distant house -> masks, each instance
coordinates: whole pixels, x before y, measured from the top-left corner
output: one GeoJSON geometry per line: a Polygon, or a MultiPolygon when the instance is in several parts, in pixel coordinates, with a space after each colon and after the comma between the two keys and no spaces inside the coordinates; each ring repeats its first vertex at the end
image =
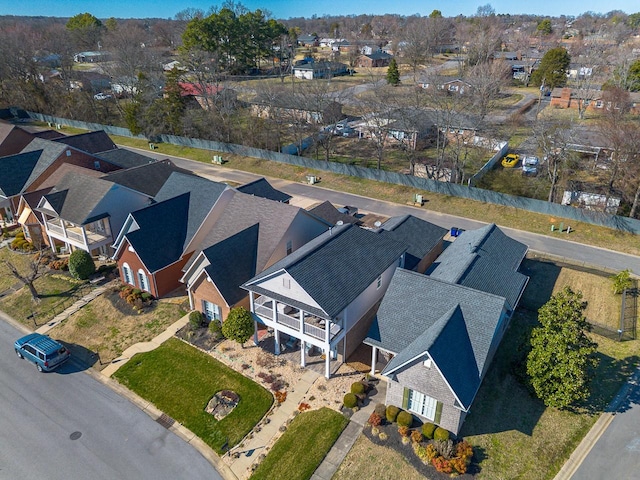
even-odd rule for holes
{"type": "Polygon", "coordinates": [[[105,62],[110,60],[111,56],[110,52],[102,51],[87,51],[74,54],[74,62],[81,63],[92,63],[105,62]]]}
{"type": "Polygon", "coordinates": [[[300,35],[297,40],[298,44],[302,46],[311,47],[313,47],[318,46],[319,42],[318,36],[316,35],[310,34],[306,34],[304,35],[300,35]]]}
{"type": "Polygon", "coordinates": [[[384,294],[396,268],[402,265],[406,245],[394,240],[388,235],[377,233],[349,224],[334,227],[244,283],[243,288],[249,291],[251,311],[256,321],[256,332],[260,323],[274,330],[276,355],[280,353],[286,342],[291,346],[300,340],[301,365],[305,366],[312,349],[324,353],[325,375],[328,379],[331,375],[331,359],[337,359],[339,364],[359,346],[369,327],[376,306],[384,294]],[[294,340],[289,343],[286,338],[294,340]]]}
{"type": "Polygon", "coordinates": [[[472,85],[469,83],[459,78],[443,77],[435,77],[421,80],[420,85],[423,89],[437,88],[448,92],[460,94],[470,93],[472,89],[472,85]]]}
{"type": "Polygon", "coordinates": [[[342,105],[335,101],[325,98],[318,102],[310,102],[308,98],[303,95],[289,94],[283,94],[272,97],[258,96],[250,103],[250,110],[253,115],[262,118],[268,118],[274,115],[280,115],[285,118],[289,118],[295,121],[303,121],[312,124],[323,124],[335,122],[343,118],[342,111],[342,105]]]}
{"type": "MultiPolygon", "coordinates": [[[[594,89],[573,89],[569,87],[557,87],[552,90],[551,95],[550,105],[556,108],[576,109],[582,104],[589,111],[595,112],[621,108],[622,107],[607,100],[605,91],[594,89]]],[[[629,94],[629,102],[626,106],[631,114],[640,114],[640,92],[633,92],[629,94]]]]}
{"type": "Polygon", "coordinates": [[[320,61],[318,62],[311,62],[299,65],[293,67],[293,74],[296,78],[305,79],[332,78],[331,77],[346,75],[349,73],[348,65],[338,62],[320,61]]]}
{"type": "Polygon", "coordinates": [[[527,283],[528,278],[517,271],[527,250],[527,246],[509,238],[493,224],[477,230],[463,232],[435,262],[428,276],[400,268],[396,270],[364,343],[372,347],[372,374],[379,368],[387,383],[387,394],[385,403],[399,406],[413,413],[424,421],[432,422],[458,435],[527,283]]]}
{"type": "Polygon", "coordinates": [[[356,66],[363,68],[388,67],[393,56],[385,52],[379,50],[370,53],[361,55],[356,61],[356,66]]]}
{"type": "Polygon", "coordinates": [[[181,90],[181,96],[193,98],[203,109],[208,110],[211,108],[211,103],[216,103],[223,99],[225,105],[230,106],[234,105],[237,100],[237,93],[233,90],[229,89],[222,85],[207,84],[203,85],[186,82],[179,82],[178,84],[181,90]]]}

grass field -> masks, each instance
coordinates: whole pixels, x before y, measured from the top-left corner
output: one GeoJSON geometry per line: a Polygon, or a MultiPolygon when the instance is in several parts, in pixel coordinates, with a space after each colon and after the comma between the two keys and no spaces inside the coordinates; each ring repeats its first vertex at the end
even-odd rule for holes
{"type": "MultiPolygon", "coordinates": [[[[278,440],[251,477],[252,480],[307,480],[311,476],[333,445],[349,421],[341,414],[328,408],[304,412],[298,415],[289,426],[286,432],[278,440]]],[[[361,477],[361,471],[357,475],[361,477]]],[[[364,478],[374,478],[365,476],[364,478]]]]}
{"type": "Polygon", "coordinates": [[[190,430],[218,453],[223,453],[223,446],[228,439],[228,447],[234,447],[256,425],[273,404],[273,396],[261,386],[211,357],[173,337],[156,349],[146,353],[138,354],[120,368],[114,375],[119,382],[145,399],[150,401],[158,408],[190,430]],[[231,390],[239,394],[240,400],[236,408],[219,422],[211,415],[205,412],[205,407],[214,394],[222,390],[231,390]]]}

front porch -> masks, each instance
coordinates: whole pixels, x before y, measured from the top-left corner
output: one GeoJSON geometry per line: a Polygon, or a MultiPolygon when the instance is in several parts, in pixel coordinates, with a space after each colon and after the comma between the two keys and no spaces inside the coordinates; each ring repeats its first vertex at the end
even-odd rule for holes
{"type": "Polygon", "coordinates": [[[50,219],[46,221],[46,229],[51,245],[55,245],[55,240],[62,242],[70,249],[70,247],[81,249],[91,252],[111,244],[113,240],[110,234],[95,231],[87,226],[83,226],[73,225],[58,218],[56,219],[50,219]]]}

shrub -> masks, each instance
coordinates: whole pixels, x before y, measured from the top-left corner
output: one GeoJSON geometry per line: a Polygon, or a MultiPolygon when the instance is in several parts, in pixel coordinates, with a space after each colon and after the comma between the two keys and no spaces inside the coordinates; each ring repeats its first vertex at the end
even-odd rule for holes
{"type": "Polygon", "coordinates": [[[434,432],[436,429],[436,425],[430,422],[428,422],[422,425],[422,434],[428,439],[433,439],[434,437],[434,432]]]}
{"type": "Polygon", "coordinates": [[[304,402],[299,404],[298,409],[301,412],[303,412],[310,409],[311,407],[308,403],[304,403],[304,402]]]}
{"type": "Polygon", "coordinates": [[[395,422],[398,414],[400,410],[399,408],[393,405],[389,405],[386,409],[386,419],[391,423],[395,422]]]}
{"type": "Polygon", "coordinates": [[[445,458],[448,459],[455,457],[456,452],[456,448],[452,440],[444,441],[434,440],[433,444],[438,453],[445,458]]]}
{"type": "Polygon", "coordinates": [[[439,455],[439,454],[433,443],[429,443],[426,448],[426,457],[429,462],[430,462],[439,455]]]}
{"type": "Polygon", "coordinates": [[[379,414],[374,411],[370,416],[368,420],[368,423],[372,426],[376,426],[374,427],[380,426],[382,422],[382,418],[379,414]]]}
{"type": "Polygon", "coordinates": [[[374,408],[374,412],[378,414],[380,417],[384,419],[386,416],[386,407],[384,404],[380,403],[378,403],[374,408]]]}
{"type": "Polygon", "coordinates": [[[398,433],[403,437],[408,437],[410,433],[410,431],[409,427],[405,426],[400,426],[398,429],[398,433]]]}
{"type": "Polygon", "coordinates": [[[465,459],[461,458],[457,457],[459,458],[454,458],[449,460],[450,463],[452,467],[457,473],[462,474],[466,473],[468,465],[465,459]]]}
{"type": "Polygon", "coordinates": [[[610,278],[612,282],[612,287],[614,294],[622,294],[625,289],[631,288],[633,282],[630,276],[630,270],[626,269],[611,277],[610,278]]]}
{"type": "MultiPolygon", "coordinates": [[[[430,444],[425,447],[425,446],[419,443],[413,443],[413,448],[414,452],[418,457],[424,464],[428,464],[434,457],[430,457],[430,448],[432,445],[430,444]]],[[[403,437],[403,441],[407,437],[403,437]]]]}
{"type": "Polygon", "coordinates": [[[437,427],[434,432],[433,437],[434,440],[444,441],[449,440],[450,436],[449,431],[440,427],[437,427]]]}
{"type": "Polygon", "coordinates": [[[222,333],[227,339],[234,340],[243,346],[246,341],[254,334],[254,323],[251,315],[244,307],[233,307],[230,311],[226,319],[222,325],[222,333]]]}
{"type": "Polygon", "coordinates": [[[208,328],[210,333],[217,339],[221,338],[222,336],[222,326],[220,321],[216,319],[214,319],[210,321],[209,326],[208,328]]]}
{"type": "Polygon", "coordinates": [[[69,271],[73,277],[83,280],[85,280],[95,272],[95,265],[91,256],[88,252],[80,249],[75,249],[69,257],[69,271]]]}
{"type": "Polygon", "coordinates": [[[418,430],[414,430],[411,434],[411,438],[412,442],[416,443],[420,443],[423,439],[423,437],[422,433],[418,430]]]}
{"type": "Polygon", "coordinates": [[[371,430],[371,434],[374,436],[378,436],[380,433],[380,429],[374,426],[371,430]]]}
{"type": "Polygon", "coordinates": [[[68,270],[68,260],[69,259],[66,258],[62,259],[57,259],[52,261],[47,265],[49,269],[56,270],[62,270],[60,271],[68,270]]]}
{"type": "Polygon", "coordinates": [[[438,472],[449,474],[453,472],[453,469],[449,460],[443,457],[439,456],[440,457],[433,458],[431,462],[438,472]]]}
{"type": "Polygon", "coordinates": [[[274,395],[276,400],[279,404],[283,403],[286,399],[287,395],[287,392],[285,391],[278,391],[274,393],[274,395]]]}
{"type": "Polygon", "coordinates": [[[378,436],[378,438],[382,441],[384,441],[388,439],[388,435],[384,432],[380,432],[378,436]]]}
{"type": "Polygon", "coordinates": [[[473,448],[468,442],[463,440],[456,445],[456,456],[461,458],[465,458],[469,463],[473,455],[473,448]]]}
{"type": "Polygon", "coordinates": [[[353,382],[350,389],[351,393],[358,395],[366,393],[365,392],[365,385],[361,382],[353,382]]]}
{"type": "Polygon", "coordinates": [[[413,422],[413,417],[411,413],[406,411],[400,411],[397,415],[397,416],[396,420],[399,426],[404,426],[411,427],[411,426],[413,422]]]}
{"type": "Polygon", "coordinates": [[[195,310],[189,314],[189,323],[192,329],[197,329],[203,326],[204,322],[204,318],[203,314],[199,311],[195,310]]]}
{"type": "Polygon", "coordinates": [[[142,292],[140,295],[141,298],[143,302],[147,302],[152,300],[153,296],[148,292],[142,292]]]}
{"type": "Polygon", "coordinates": [[[346,393],[348,394],[345,394],[343,399],[343,403],[346,408],[353,408],[357,406],[357,398],[355,394],[351,393],[346,393]]]}

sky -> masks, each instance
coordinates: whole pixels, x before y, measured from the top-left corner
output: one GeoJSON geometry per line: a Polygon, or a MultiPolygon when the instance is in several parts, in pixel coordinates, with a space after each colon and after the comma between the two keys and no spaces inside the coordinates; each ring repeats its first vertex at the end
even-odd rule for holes
{"type": "MultiPolygon", "coordinates": [[[[369,14],[390,14],[427,16],[435,9],[440,10],[445,18],[460,15],[469,16],[476,13],[478,6],[490,4],[497,14],[529,14],[554,16],[567,15],[577,16],[585,12],[606,13],[613,10],[621,10],[628,14],[640,12],[640,3],[636,0],[613,0],[607,3],[600,0],[540,0],[533,2],[506,0],[464,0],[441,2],[430,0],[398,0],[394,2],[387,0],[330,0],[242,0],[242,4],[251,10],[261,9],[271,11],[273,18],[282,19],[328,15],[369,14]]],[[[221,1],[193,0],[26,0],[21,1],[9,0],[0,0],[0,15],[15,15],[69,17],[79,13],[88,12],[101,19],[112,17],[121,18],[173,18],[177,12],[190,7],[202,9],[206,11],[213,5],[222,5],[221,1]]]]}

